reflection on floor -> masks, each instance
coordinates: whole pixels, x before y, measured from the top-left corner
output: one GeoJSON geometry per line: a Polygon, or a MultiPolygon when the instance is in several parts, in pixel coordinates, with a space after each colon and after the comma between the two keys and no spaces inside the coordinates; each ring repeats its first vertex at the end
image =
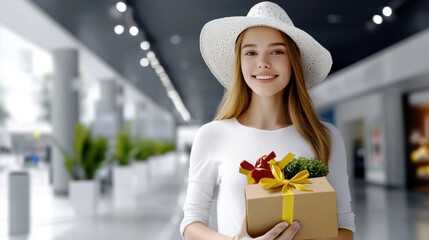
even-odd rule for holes
{"type": "Polygon", "coordinates": [[[420,193],[407,191],[403,189],[396,189],[388,188],[366,184],[362,181],[355,181],[350,183],[352,198],[352,207],[355,214],[355,222],[357,230],[355,234],[355,239],[375,239],[379,240],[390,239],[407,239],[425,240],[429,239],[429,194],[420,193]]]}
{"type": "Polygon", "coordinates": [[[7,194],[8,176],[6,171],[0,172],[0,239],[11,240],[69,240],[93,240],[100,239],[107,240],[120,239],[124,240],[145,239],[181,239],[176,228],[180,222],[182,217],[181,203],[184,199],[184,180],[183,172],[177,171],[169,175],[163,175],[157,174],[156,181],[150,181],[148,190],[140,195],[133,194],[129,191],[123,191],[133,195],[123,196],[124,202],[114,201],[111,193],[103,194],[99,200],[97,217],[87,219],[79,219],[75,217],[67,197],[55,196],[48,182],[48,168],[28,169],[31,177],[31,221],[30,234],[26,236],[8,236],[8,198],[7,194]]]}
{"type": "MultiPolygon", "coordinates": [[[[185,180],[184,174],[164,176],[155,183],[151,183],[149,191],[136,197],[124,196],[135,200],[126,206],[119,207],[112,199],[111,195],[106,194],[101,197],[97,217],[91,219],[77,220],[74,216],[67,198],[54,196],[48,181],[48,174],[46,169],[34,169],[30,171],[32,181],[31,192],[31,235],[8,237],[7,194],[7,175],[5,171],[0,172],[0,239],[19,240],[23,239],[30,240],[48,239],[61,240],[73,239],[92,240],[100,239],[104,240],[117,239],[129,240],[138,239],[158,239],[166,240],[181,239],[178,226],[182,217],[181,204],[184,200],[185,180]]],[[[364,240],[382,240],[386,239],[411,240],[429,240],[429,195],[397,189],[387,189],[383,187],[365,184],[361,181],[351,181],[352,204],[356,217],[356,228],[355,239],[364,240]]],[[[176,173],[181,173],[178,168],[176,173]]]]}

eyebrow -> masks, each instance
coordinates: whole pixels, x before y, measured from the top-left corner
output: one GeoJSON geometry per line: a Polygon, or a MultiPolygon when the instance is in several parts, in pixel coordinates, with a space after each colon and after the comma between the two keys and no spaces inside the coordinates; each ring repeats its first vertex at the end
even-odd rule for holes
{"type": "MultiPolygon", "coordinates": [[[[277,43],[273,43],[269,44],[270,47],[275,46],[282,46],[286,47],[286,44],[284,43],[280,43],[281,42],[277,43]]],[[[247,47],[256,47],[256,44],[247,44],[243,46],[242,49],[246,48],[247,47]]]]}

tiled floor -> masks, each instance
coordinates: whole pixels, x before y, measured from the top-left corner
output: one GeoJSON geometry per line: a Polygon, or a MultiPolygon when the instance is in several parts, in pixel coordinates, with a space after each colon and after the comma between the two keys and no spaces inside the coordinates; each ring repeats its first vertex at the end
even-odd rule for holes
{"type": "Polygon", "coordinates": [[[403,189],[395,189],[366,184],[362,181],[351,181],[352,207],[355,214],[355,222],[357,230],[355,234],[355,239],[370,239],[385,240],[389,239],[406,240],[410,239],[423,240],[429,240],[429,194],[420,193],[407,191],[403,189]]]}
{"type": "MultiPolygon", "coordinates": [[[[182,217],[181,204],[184,200],[185,182],[185,165],[180,165],[169,176],[163,176],[160,182],[151,184],[148,192],[130,198],[135,200],[127,206],[120,208],[112,199],[111,194],[102,195],[98,206],[99,214],[95,218],[78,220],[74,215],[67,198],[54,196],[48,183],[47,170],[43,168],[30,170],[32,182],[31,217],[31,235],[8,237],[7,194],[7,175],[5,171],[0,172],[0,239],[11,240],[53,239],[57,240],[78,239],[97,239],[108,240],[119,239],[123,240],[144,239],[159,239],[166,240],[181,239],[179,232],[179,224],[182,217]]],[[[390,239],[405,240],[429,240],[429,194],[410,192],[400,189],[388,189],[384,187],[365,184],[361,181],[351,181],[352,204],[356,217],[356,228],[355,239],[364,240],[386,240],[390,239]]]]}
{"type": "Polygon", "coordinates": [[[124,199],[134,199],[131,201],[127,200],[125,205],[114,201],[111,193],[103,194],[99,200],[97,216],[93,218],[79,219],[75,217],[67,197],[55,196],[48,182],[48,172],[46,168],[28,169],[31,177],[31,228],[29,236],[8,236],[8,198],[7,194],[8,178],[8,171],[0,172],[0,239],[11,240],[46,240],[50,239],[59,240],[77,239],[88,240],[102,239],[107,240],[120,239],[124,240],[143,239],[179,239],[180,235],[176,229],[182,217],[181,202],[183,202],[185,189],[182,189],[184,182],[183,172],[179,171],[172,172],[167,175],[156,175],[157,181],[151,182],[147,191],[143,193],[124,196],[124,199]]]}

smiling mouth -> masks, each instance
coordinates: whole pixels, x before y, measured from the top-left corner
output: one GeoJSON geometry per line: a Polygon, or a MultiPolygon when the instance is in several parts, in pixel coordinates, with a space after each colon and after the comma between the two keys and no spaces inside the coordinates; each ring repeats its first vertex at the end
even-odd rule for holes
{"type": "Polygon", "coordinates": [[[271,75],[263,76],[265,75],[258,76],[255,75],[251,76],[259,80],[270,80],[275,78],[279,75],[271,75]]]}

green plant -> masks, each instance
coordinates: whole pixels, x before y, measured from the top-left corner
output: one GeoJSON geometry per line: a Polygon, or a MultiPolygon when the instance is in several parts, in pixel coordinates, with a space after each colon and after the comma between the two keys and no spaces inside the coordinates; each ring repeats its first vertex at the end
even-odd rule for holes
{"type": "Polygon", "coordinates": [[[162,154],[166,153],[175,149],[175,146],[173,142],[169,141],[158,141],[157,144],[157,150],[158,154],[162,154]]]}
{"type": "Polygon", "coordinates": [[[135,159],[138,161],[142,161],[147,160],[150,156],[155,155],[156,151],[156,143],[154,140],[148,139],[136,139],[135,141],[135,145],[138,149],[137,154],[136,152],[135,159]]]}
{"type": "Polygon", "coordinates": [[[163,149],[164,153],[171,151],[174,151],[175,149],[175,144],[173,142],[169,141],[164,141],[164,147],[163,149]]]}
{"type": "Polygon", "coordinates": [[[131,128],[130,124],[127,124],[126,128],[124,131],[120,131],[116,133],[116,139],[115,150],[113,154],[113,160],[117,160],[120,165],[129,165],[131,161],[131,159],[135,156],[139,149],[134,144],[132,139],[131,138],[131,134],[130,132],[131,128]]]}
{"type": "Polygon", "coordinates": [[[152,156],[166,153],[175,149],[175,145],[173,142],[169,141],[158,141],[151,139],[146,138],[144,139],[135,139],[134,144],[137,149],[136,153],[134,157],[136,161],[145,160],[152,156]]]}
{"type": "Polygon", "coordinates": [[[56,140],[52,138],[54,143],[55,143],[62,153],[65,159],[64,164],[74,180],[85,179],[89,180],[93,179],[97,170],[106,159],[107,139],[103,137],[96,136],[92,136],[91,130],[80,123],[77,123],[75,128],[74,145],[74,153],[72,154],[66,151],[60,145],[56,140]]]}
{"type": "Polygon", "coordinates": [[[284,169],[284,174],[286,179],[290,179],[296,175],[298,173],[303,170],[307,170],[310,174],[309,178],[326,176],[329,172],[329,170],[327,166],[326,166],[320,161],[314,158],[307,158],[300,156],[302,157],[295,158],[290,161],[286,166],[284,169]]]}

